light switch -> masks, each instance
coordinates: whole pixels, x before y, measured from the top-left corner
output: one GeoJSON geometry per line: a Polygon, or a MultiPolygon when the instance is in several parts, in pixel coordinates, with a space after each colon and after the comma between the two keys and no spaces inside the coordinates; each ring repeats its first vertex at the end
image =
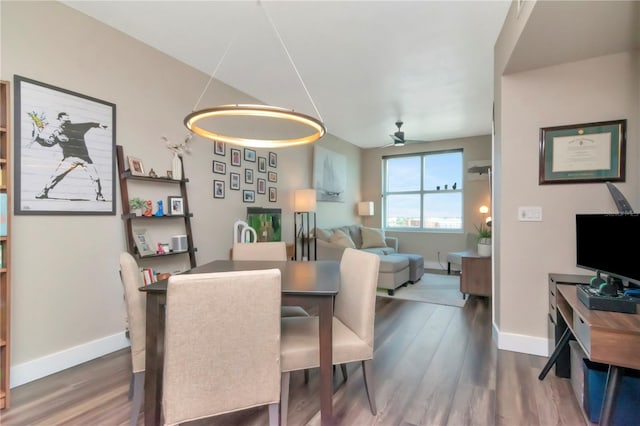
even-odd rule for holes
{"type": "Polygon", "coordinates": [[[524,206],[518,208],[518,221],[542,221],[542,207],[538,206],[524,206]]]}

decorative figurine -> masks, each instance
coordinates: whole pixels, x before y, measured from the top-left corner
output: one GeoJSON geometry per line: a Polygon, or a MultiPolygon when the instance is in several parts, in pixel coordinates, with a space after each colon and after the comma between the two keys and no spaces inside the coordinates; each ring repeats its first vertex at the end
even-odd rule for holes
{"type": "Polygon", "coordinates": [[[454,189],[455,190],[457,186],[457,182],[454,182],[453,186],[452,184],[452,189],[454,189]]]}
{"type": "Polygon", "coordinates": [[[437,190],[439,191],[440,190],[440,186],[437,186],[436,189],[437,190]]]}
{"type": "Polygon", "coordinates": [[[445,184],[444,186],[444,190],[447,190],[448,188],[448,184],[445,184]]]}
{"type": "Polygon", "coordinates": [[[152,167],[149,172],[149,177],[156,178],[157,176],[156,172],[155,172],[152,167]]]}
{"type": "Polygon", "coordinates": [[[147,216],[148,217],[152,216],[152,204],[151,200],[147,200],[145,203],[145,210],[143,214],[143,216],[147,216]]]}
{"type": "Polygon", "coordinates": [[[163,205],[163,201],[161,200],[160,199],[157,203],[158,207],[157,211],[155,214],[155,216],[164,216],[163,205]]]}

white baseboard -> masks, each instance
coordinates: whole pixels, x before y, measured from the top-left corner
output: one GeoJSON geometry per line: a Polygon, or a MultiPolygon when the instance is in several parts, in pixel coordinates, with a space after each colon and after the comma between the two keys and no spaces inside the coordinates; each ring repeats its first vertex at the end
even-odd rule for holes
{"type": "Polygon", "coordinates": [[[91,360],[123,348],[130,346],[124,331],[113,335],[102,338],[33,360],[12,367],[10,375],[10,387],[12,388],[44,377],[91,360]]]}
{"type": "Polygon", "coordinates": [[[541,338],[524,335],[500,332],[495,326],[494,324],[492,333],[494,342],[496,342],[499,349],[541,356],[548,356],[548,340],[545,338],[541,338]]]}

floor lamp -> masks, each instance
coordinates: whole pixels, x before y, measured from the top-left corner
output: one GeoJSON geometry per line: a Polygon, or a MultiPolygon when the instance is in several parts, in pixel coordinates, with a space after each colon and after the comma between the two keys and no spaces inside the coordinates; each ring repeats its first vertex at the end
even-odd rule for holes
{"type": "Polygon", "coordinates": [[[314,246],[313,255],[315,261],[317,248],[315,236],[311,238],[311,218],[313,218],[313,230],[316,226],[316,191],[312,189],[295,190],[294,197],[294,244],[295,260],[311,260],[311,240],[313,239],[314,246]],[[298,241],[300,240],[301,251],[300,258],[298,258],[298,241]]]}

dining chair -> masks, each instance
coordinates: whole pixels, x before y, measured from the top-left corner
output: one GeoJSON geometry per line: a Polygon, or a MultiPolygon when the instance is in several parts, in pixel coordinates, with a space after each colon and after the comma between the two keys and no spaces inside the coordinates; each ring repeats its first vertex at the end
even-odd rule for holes
{"type": "Polygon", "coordinates": [[[272,426],[278,425],[280,393],[280,316],[278,308],[281,303],[281,273],[279,269],[177,275],[169,277],[166,299],[165,334],[162,407],[165,426],[269,404],[269,421],[272,426]]]}
{"type": "MultiPolygon", "coordinates": [[[[287,261],[286,242],[261,242],[259,243],[234,243],[232,253],[233,260],[253,260],[276,261],[287,261]]],[[[309,316],[308,312],[299,306],[281,306],[281,316],[286,317],[309,316]]]]}
{"type": "Polygon", "coordinates": [[[146,325],[146,295],[138,290],[144,284],[140,270],[134,257],[129,252],[122,252],[119,259],[121,280],[124,290],[129,336],[131,347],[132,371],[132,379],[130,384],[129,399],[133,399],[129,425],[136,425],[142,404],[144,391],[145,365],[146,325]]]}
{"type": "MultiPolygon", "coordinates": [[[[376,288],[380,259],[378,255],[354,249],[346,248],[340,262],[340,289],[335,298],[333,325],[333,365],[344,364],[361,360],[365,387],[371,411],[375,415],[377,411],[375,400],[372,362],[373,358],[376,288]]],[[[281,363],[282,369],[281,424],[286,426],[290,372],[319,366],[319,338],[318,317],[290,317],[281,319],[281,363]]]]}

